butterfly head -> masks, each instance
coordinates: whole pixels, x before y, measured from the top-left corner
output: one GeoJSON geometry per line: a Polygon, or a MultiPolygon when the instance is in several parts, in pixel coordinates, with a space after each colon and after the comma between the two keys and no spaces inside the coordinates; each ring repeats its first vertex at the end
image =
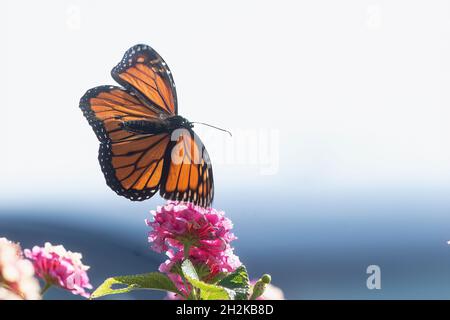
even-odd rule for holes
{"type": "Polygon", "coordinates": [[[172,116],[166,119],[169,129],[174,130],[174,129],[183,128],[190,129],[194,127],[193,123],[192,123],[183,117],[178,115],[174,115],[176,116],[172,116]]]}

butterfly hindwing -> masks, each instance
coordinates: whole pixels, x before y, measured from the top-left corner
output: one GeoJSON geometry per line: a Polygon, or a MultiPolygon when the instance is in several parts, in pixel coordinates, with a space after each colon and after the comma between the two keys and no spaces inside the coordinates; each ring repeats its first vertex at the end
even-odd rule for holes
{"type": "Polygon", "coordinates": [[[153,49],[146,45],[139,44],[134,46],[127,51],[121,61],[111,72],[113,78],[120,84],[126,88],[136,93],[145,104],[150,105],[157,108],[167,115],[175,115],[178,113],[177,108],[177,99],[175,85],[170,70],[165,62],[159,54],[153,49]]]}
{"type": "Polygon", "coordinates": [[[161,196],[167,199],[172,200],[188,201],[201,206],[207,207],[211,205],[214,195],[214,191],[213,174],[210,159],[205,147],[199,138],[192,130],[182,129],[178,129],[173,132],[171,136],[172,144],[165,157],[164,174],[160,188],[160,192],[161,196]]]}
{"type": "Polygon", "coordinates": [[[164,157],[170,138],[169,133],[151,134],[138,134],[123,129],[123,122],[146,119],[153,121],[160,121],[158,113],[144,105],[132,94],[121,88],[112,86],[101,86],[90,90],[81,98],[80,106],[85,116],[100,140],[99,161],[107,183],[115,192],[132,200],[142,200],[150,198],[158,190],[163,170],[164,157]]]}

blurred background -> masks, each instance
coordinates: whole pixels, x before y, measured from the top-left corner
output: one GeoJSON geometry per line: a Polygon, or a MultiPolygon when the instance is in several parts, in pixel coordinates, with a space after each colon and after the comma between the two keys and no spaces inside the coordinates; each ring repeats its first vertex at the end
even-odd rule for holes
{"type": "MultiPolygon", "coordinates": [[[[271,272],[274,284],[282,288],[287,299],[450,299],[450,163],[450,3],[446,1],[367,0],[321,1],[157,1],[5,0],[0,5],[0,31],[2,71],[0,81],[2,119],[0,123],[0,235],[19,242],[26,248],[49,241],[83,253],[94,287],[110,276],[153,271],[166,258],[150,251],[144,219],[149,217],[149,211],[165,202],[158,195],[140,204],[118,196],[106,186],[97,159],[98,141],[78,107],[80,97],[92,86],[115,83],[109,74],[127,49],[137,43],[149,44],[161,54],[173,72],[177,86],[180,114],[192,121],[203,121],[233,131],[233,138],[210,128],[196,127],[212,158],[216,188],[214,207],[224,210],[235,223],[236,251],[254,278],[271,272]],[[368,265],[378,265],[381,270],[381,289],[369,290],[366,285],[368,265]]],[[[164,293],[140,293],[112,298],[163,298],[164,293]]],[[[47,297],[70,299],[76,296],[53,289],[47,297]]]]}

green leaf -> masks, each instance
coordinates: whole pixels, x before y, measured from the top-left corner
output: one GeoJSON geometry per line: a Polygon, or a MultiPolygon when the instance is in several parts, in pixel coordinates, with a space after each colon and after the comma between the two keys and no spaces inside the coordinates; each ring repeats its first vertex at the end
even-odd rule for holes
{"type": "Polygon", "coordinates": [[[243,265],[239,267],[233,272],[228,274],[228,275],[218,282],[218,285],[233,290],[236,294],[235,300],[247,300],[250,287],[249,279],[246,267],[243,265]]]}
{"type": "Polygon", "coordinates": [[[107,279],[92,293],[91,298],[92,299],[107,295],[125,293],[135,290],[144,289],[150,289],[168,291],[180,294],[180,293],[170,279],[164,274],[157,272],[153,272],[151,273],[112,277],[107,279]],[[121,285],[121,288],[113,289],[112,285],[121,285]]]}
{"type": "Polygon", "coordinates": [[[225,272],[220,272],[218,273],[213,277],[211,279],[208,283],[217,284],[224,278],[229,274],[225,272]]]}
{"type": "Polygon", "coordinates": [[[236,293],[232,290],[216,285],[207,283],[200,280],[194,267],[190,260],[186,259],[182,264],[181,268],[184,276],[191,284],[194,287],[200,290],[200,300],[234,300],[236,293]]]}
{"type": "Polygon", "coordinates": [[[196,280],[199,280],[199,278],[195,268],[192,263],[189,259],[185,259],[182,264],[181,267],[181,269],[185,277],[188,278],[196,280]]]}
{"type": "Polygon", "coordinates": [[[219,286],[211,284],[206,283],[198,280],[194,280],[191,284],[200,290],[200,300],[234,300],[237,294],[232,290],[219,286]]]}

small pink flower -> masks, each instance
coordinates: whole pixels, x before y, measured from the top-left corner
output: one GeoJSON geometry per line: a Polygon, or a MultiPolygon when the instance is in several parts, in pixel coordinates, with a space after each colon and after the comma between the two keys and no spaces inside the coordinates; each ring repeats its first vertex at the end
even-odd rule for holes
{"type": "Polygon", "coordinates": [[[40,289],[38,281],[34,276],[34,271],[33,266],[30,261],[23,259],[21,249],[19,245],[9,241],[5,238],[0,238],[0,300],[22,299],[33,300],[40,299],[40,289]]]}
{"type": "Polygon", "coordinates": [[[153,216],[153,221],[146,220],[147,225],[153,229],[149,234],[149,242],[152,242],[152,249],[160,253],[167,251],[170,246],[179,249],[183,249],[185,244],[210,252],[221,252],[227,249],[230,242],[236,239],[231,230],[233,226],[231,222],[228,218],[224,217],[224,213],[211,208],[207,209],[188,203],[170,201],[164,206],[158,207],[156,211],[150,211],[153,216]]]}
{"type": "Polygon", "coordinates": [[[76,253],[66,250],[62,245],[54,246],[47,242],[44,247],[34,246],[31,251],[28,249],[24,250],[25,256],[32,261],[37,275],[50,284],[55,285],[87,298],[90,296],[84,289],[92,289],[88,276],[86,272],[90,267],[83,265],[81,261],[82,257],[81,253],[76,253]]]}
{"type": "Polygon", "coordinates": [[[166,274],[173,283],[182,294],[187,296],[191,290],[191,287],[186,283],[185,283],[180,275],[181,270],[180,268],[183,257],[174,253],[173,249],[169,249],[165,254],[170,258],[159,266],[159,271],[166,274]],[[179,270],[174,270],[176,266],[179,270]]]}

